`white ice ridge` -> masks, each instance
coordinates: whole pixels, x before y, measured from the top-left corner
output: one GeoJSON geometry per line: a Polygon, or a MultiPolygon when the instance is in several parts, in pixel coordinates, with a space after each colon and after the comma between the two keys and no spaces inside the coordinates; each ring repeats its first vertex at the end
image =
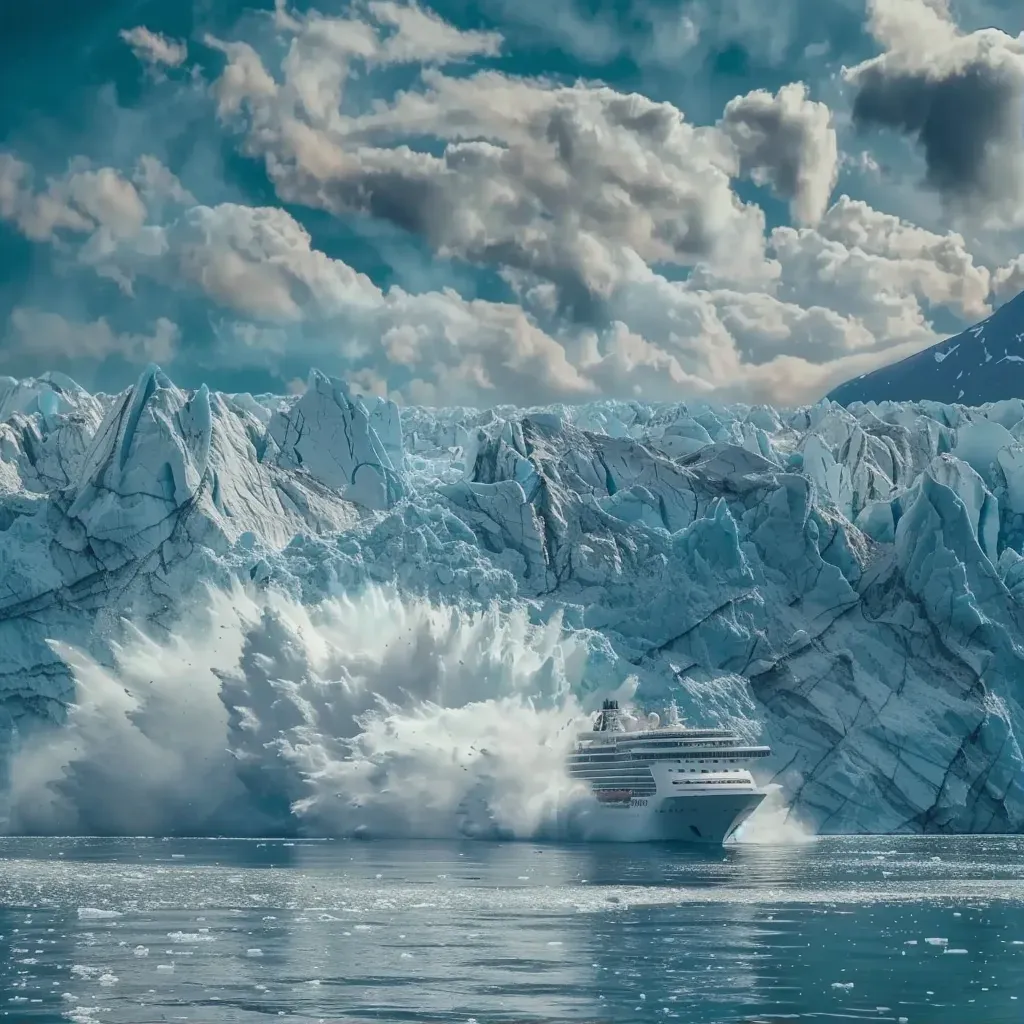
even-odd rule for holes
{"type": "MultiPolygon", "coordinates": [[[[545,716],[598,698],[632,675],[640,702],[654,708],[673,695],[694,719],[740,727],[775,748],[762,780],[778,784],[794,815],[818,832],[1017,832],[1024,829],[1021,740],[1024,730],[1024,401],[1012,400],[974,409],[930,403],[839,406],[828,401],[802,410],[631,402],[541,409],[425,410],[357,396],[341,381],[313,372],[301,398],[181,391],[154,366],[121,396],[91,395],[58,373],[23,382],[0,377],[0,794],[0,827],[118,831],[134,825],[103,810],[121,751],[160,751],[165,764],[217,764],[223,789],[203,783],[206,802],[158,787],[123,798],[121,807],[158,808],[153,829],[349,831],[387,778],[387,721],[433,722],[506,700],[545,716]],[[184,669],[168,683],[169,662],[209,648],[214,629],[235,638],[206,657],[208,750],[191,750],[203,729],[171,729],[184,688],[200,686],[184,669]],[[333,600],[366,601],[376,586],[394,595],[353,626],[344,659],[322,654],[337,639],[300,621],[330,615],[333,600]],[[392,663],[387,644],[422,644],[384,620],[413,614],[435,646],[404,662],[416,685],[366,668],[392,663]],[[193,609],[236,599],[255,609],[230,621],[184,626],[193,609]],[[153,642],[165,687],[124,667],[153,642]],[[45,820],[25,818],[35,785],[57,794],[45,820]],[[99,677],[120,680],[117,700],[94,698],[99,677]]],[[[533,794],[533,812],[502,810],[520,832],[547,798],[533,794]]],[[[492,771],[486,803],[492,819],[500,799],[492,771]]],[[[158,773],[132,769],[136,789],[158,773]]]]}

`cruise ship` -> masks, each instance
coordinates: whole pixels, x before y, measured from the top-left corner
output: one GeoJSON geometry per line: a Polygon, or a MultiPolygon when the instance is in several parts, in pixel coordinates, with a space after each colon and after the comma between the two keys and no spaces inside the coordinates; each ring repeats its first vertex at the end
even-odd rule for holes
{"type": "Polygon", "coordinates": [[[596,800],[590,837],[618,841],[669,841],[702,844],[720,844],[730,837],[764,799],[765,793],[757,787],[747,763],[771,755],[770,747],[748,745],[728,729],[692,728],[682,723],[673,707],[664,726],[656,713],[639,719],[622,712],[616,700],[605,700],[590,730],[578,733],[574,751],[568,758],[568,774],[588,784],[596,800]]]}

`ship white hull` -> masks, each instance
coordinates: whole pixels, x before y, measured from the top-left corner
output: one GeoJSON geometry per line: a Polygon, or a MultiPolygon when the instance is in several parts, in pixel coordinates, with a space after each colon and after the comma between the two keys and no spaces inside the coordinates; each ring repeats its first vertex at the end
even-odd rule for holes
{"type": "Polygon", "coordinates": [[[722,845],[763,801],[765,793],[753,790],[727,794],[696,795],[637,798],[621,803],[600,803],[587,811],[585,829],[588,841],[613,842],[671,842],[702,845],[722,845]]]}

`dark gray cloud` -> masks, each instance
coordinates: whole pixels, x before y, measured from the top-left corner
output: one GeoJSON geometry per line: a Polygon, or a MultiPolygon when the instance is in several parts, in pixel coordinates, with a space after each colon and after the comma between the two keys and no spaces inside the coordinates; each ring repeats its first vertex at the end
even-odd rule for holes
{"type": "Polygon", "coordinates": [[[854,122],[861,126],[875,126],[894,129],[914,138],[923,150],[927,166],[927,183],[945,195],[994,199],[1017,194],[1018,185],[1022,107],[1020,85],[1000,69],[981,62],[937,79],[925,73],[892,74],[877,66],[866,69],[858,80],[858,89],[853,108],[854,122]]]}
{"type": "Polygon", "coordinates": [[[870,27],[886,52],[846,72],[854,87],[853,120],[861,129],[882,128],[902,133],[918,144],[926,162],[926,183],[948,200],[973,206],[983,204],[1022,214],[1024,145],[1024,41],[992,28],[964,34],[951,22],[943,6],[926,0],[872,0],[870,27]]]}

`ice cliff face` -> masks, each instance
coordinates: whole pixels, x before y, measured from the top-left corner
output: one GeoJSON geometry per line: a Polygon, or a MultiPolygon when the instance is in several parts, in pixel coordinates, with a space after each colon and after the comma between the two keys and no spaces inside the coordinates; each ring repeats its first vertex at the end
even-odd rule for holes
{"type": "Polygon", "coordinates": [[[1024,394],[1024,293],[1003,305],[987,318],[957,335],[905,359],[844,383],[830,393],[829,398],[844,405],[854,402],[927,400],[948,403],[961,403],[973,406],[1011,399],[1024,394]]]}
{"type": "MultiPolygon", "coordinates": [[[[568,697],[587,703],[632,674],[639,701],[655,706],[674,695],[694,718],[737,725],[776,749],[763,780],[778,783],[793,813],[817,831],[1020,831],[1024,826],[1020,739],[1024,731],[1024,401],[970,409],[936,404],[820,405],[799,411],[621,403],[539,410],[409,410],[353,396],[342,382],[314,373],[299,399],[184,393],[153,367],[122,396],[91,396],[61,376],[0,383],[0,744],[7,761],[33,742],[59,748],[86,654],[111,667],[134,623],[161,643],[207,591],[275,595],[304,607],[380,584],[431,604],[452,630],[467,629],[482,650],[489,630],[506,638],[468,673],[469,641],[452,642],[459,656],[413,654],[388,701],[411,691],[459,716],[491,697],[528,696],[538,706],[568,697]],[[568,647],[545,638],[517,657],[511,614],[568,637],[568,647]]],[[[353,704],[364,638],[353,633],[346,654],[296,653],[311,629],[257,616],[213,703],[223,710],[225,739],[211,739],[209,750],[234,752],[216,771],[230,775],[230,805],[260,808],[231,829],[285,828],[312,808],[318,785],[360,806],[382,769],[381,737],[361,718],[369,704],[353,704]],[[323,752],[331,743],[365,757],[366,771],[354,773],[323,752]],[[352,740],[352,714],[365,731],[352,740]]],[[[59,766],[63,799],[78,802],[100,768],[78,750],[59,766]]],[[[343,831],[338,816],[312,815],[304,828],[343,831]]],[[[192,827],[228,827],[216,802],[192,827]]],[[[384,609],[373,627],[382,637],[400,633],[384,609]]],[[[80,815],[81,827],[120,828],[80,815]]]]}

